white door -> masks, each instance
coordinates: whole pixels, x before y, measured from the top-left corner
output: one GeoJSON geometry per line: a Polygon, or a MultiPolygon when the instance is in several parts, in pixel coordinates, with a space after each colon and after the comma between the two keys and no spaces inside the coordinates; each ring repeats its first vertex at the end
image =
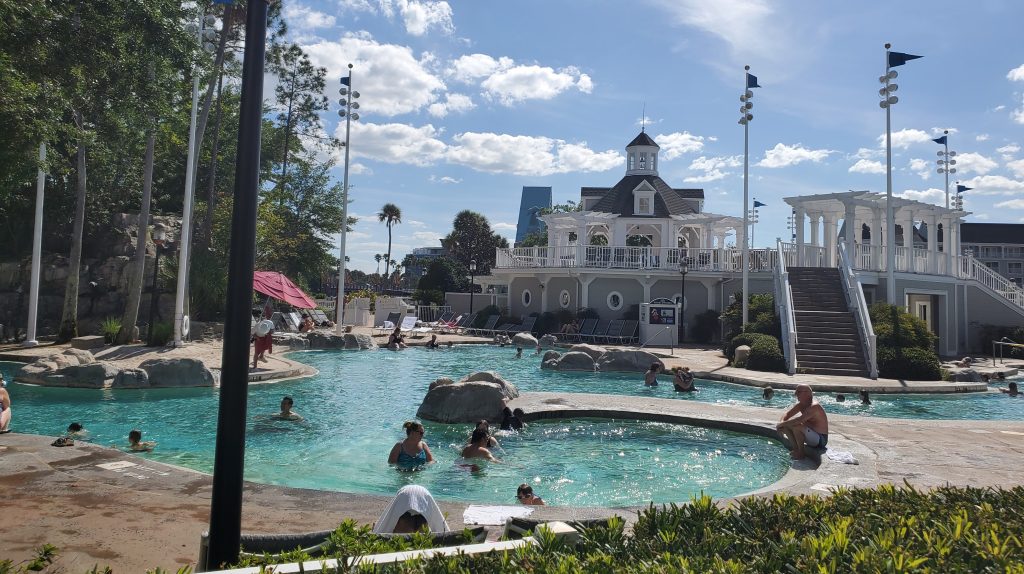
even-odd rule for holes
{"type": "Polygon", "coordinates": [[[926,323],[929,331],[934,332],[932,315],[933,311],[931,303],[919,301],[915,303],[915,315],[926,323]]]}

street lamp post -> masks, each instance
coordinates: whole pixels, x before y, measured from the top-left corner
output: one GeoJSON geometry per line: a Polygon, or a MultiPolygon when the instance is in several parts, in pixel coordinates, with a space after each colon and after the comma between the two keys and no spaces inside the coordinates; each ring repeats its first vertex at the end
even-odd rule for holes
{"type": "Polygon", "coordinates": [[[954,158],[958,152],[949,150],[948,139],[948,130],[944,130],[942,137],[931,140],[944,146],[944,150],[936,153],[941,158],[936,162],[940,166],[936,172],[945,175],[945,205],[946,209],[950,209],[949,174],[955,174],[958,170],[954,166],[958,162],[954,158]]]}
{"type": "Polygon", "coordinates": [[[750,245],[749,236],[750,231],[749,194],[748,187],[749,173],[749,163],[748,159],[749,145],[749,124],[753,118],[751,111],[753,106],[752,102],[753,94],[751,88],[760,87],[757,83],[757,78],[749,73],[750,66],[745,66],[745,89],[744,94],[740,96],[741,105],[740,110],[741,116],[738,123],[744,126],[744,155],[743,178],[743,242],[741,247],[742,257],[742,324],[747,324],[749,309],[749,254],[750,245]]]}
{"type": "Polygon", "coordinates": [[[351,120],[359,120],[359,114],[353,110],[359,109],[360,105],[354,100],[360,97],[359,92],[351,89],[353,64],[348,63],[348,76],[340,79],[342,86],[338,93],[344,97],[338,101],[342,107],[339,111],[339,116],[345,118],[346,124],[344,147],[345,151],[343,176],[342,223],[339,241],[339,273],[338,292],[336,308],[336,332],[339,336],[343,333],[345,285],[347,215],[349,184],[350,136],[351,120]]]}
{"type": "Polygon", "coordinates": [[[160,256],[166,245],[170,245],[166,231],[166,226],[162,223],[156,223],[153,229],[152,238],[155,248],[154,268],[151,286],[151,295],[149,313],[149,317],[146,342],[148,346],[153,344],[153,329],[158,293],[158,277],[160,261],[160,256]]]}
{"type": "MultiPolygon", "coordinates": [[[[196,150],[196,124],[198,110],[200,71],[198,66],[193,66],[192,101],[185,180],[185,190],[180,237],[179,262],[178,267],[173,330],[174,334],[173,346],[178,347],[183,345],[183,339],[187,334],[185,330],[185,316],[184,311],[188,264],[191,248],[191,226],[196,150]]],[[[216,33],[213,27],[216,21],[213,15],[201,15],[199,25],[194,28],[203,53],[213,52],[215,47],[212,43],[216,33]]]]}
{"type": "Polygon", "coordinates": [[[470,305],[469,312],[472,313],[474,306],[475,280],[475,274],[477,267],[475,259],[470,261],[469,269],[471,273],[470,298],[470,305]]]}
{"type": "Polygon", "coordinates": [[[688,272],[688,265],[685,258],[681,258],[680,261],[681,288],[680,301],[680,308],[678,320],[679,322],[678,330],[679,334],[679,342],[682,343],[685,338],[685,334],[684,317],[686,304],[685,291],[685,278],[688,272]]]}

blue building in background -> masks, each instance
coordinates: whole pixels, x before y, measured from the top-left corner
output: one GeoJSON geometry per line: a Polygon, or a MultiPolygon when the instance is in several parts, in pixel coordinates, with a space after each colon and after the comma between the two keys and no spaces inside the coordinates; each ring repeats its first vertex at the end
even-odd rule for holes
{"type": "Polygon", "coordinates": [[[552,207],[552,187],[537,187],[523,186],[522,195],[515,240],[516,245],[522,242],[525,237],[531,233],[545,229],[545,224],[539,219],[538,214],[540,210],[552,207]]]}

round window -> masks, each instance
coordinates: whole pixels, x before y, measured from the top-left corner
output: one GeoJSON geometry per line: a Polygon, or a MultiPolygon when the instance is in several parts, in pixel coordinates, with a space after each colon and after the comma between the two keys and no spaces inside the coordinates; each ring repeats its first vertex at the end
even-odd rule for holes
{"type": "Polygon", "coordinates": [[[532,294],[529,289],[522,292],[522,301],[523,305],[528,307],[532,300],[532,294]]]}
{"type": "Polygon", "coordinates": [[[562,290],[559,297],[559,303],[561,308],[566,309],[569,307],[571,301],[571,297],[570,293],[566,290],[562,290]]]}
{"type": "Polygon", "coordinates": [[[622,296],[619,292],[610,292],[607,298],[607,303],[608,307],[612,310],[617,310],[621,309],[623,305],[623,301],[622,296]]]}

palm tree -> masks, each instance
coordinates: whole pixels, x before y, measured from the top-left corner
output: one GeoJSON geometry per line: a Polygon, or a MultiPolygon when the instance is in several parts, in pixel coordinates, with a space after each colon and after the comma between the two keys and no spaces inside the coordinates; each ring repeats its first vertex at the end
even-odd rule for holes
{"type": "Polygon", "coordinates": [[[388,249],[384,259],[385,263],[385,268],[384,277],[387,277],[390,264],[394,262],[391,259],[392,233],[392,227],[397,224],[401,223],[401,211],[399,207],[391,203],[386,203],[377,215],[379,221],[386,224],[388,231],[388,249]]]}
{"type": "Polygon", "coordinates": [[[383,258],[383,255],[378,253],[374,255],[374,258],[377,264],[377,268],[376,272],[379,276],[380,272],[380,264],[383,258]]]}

